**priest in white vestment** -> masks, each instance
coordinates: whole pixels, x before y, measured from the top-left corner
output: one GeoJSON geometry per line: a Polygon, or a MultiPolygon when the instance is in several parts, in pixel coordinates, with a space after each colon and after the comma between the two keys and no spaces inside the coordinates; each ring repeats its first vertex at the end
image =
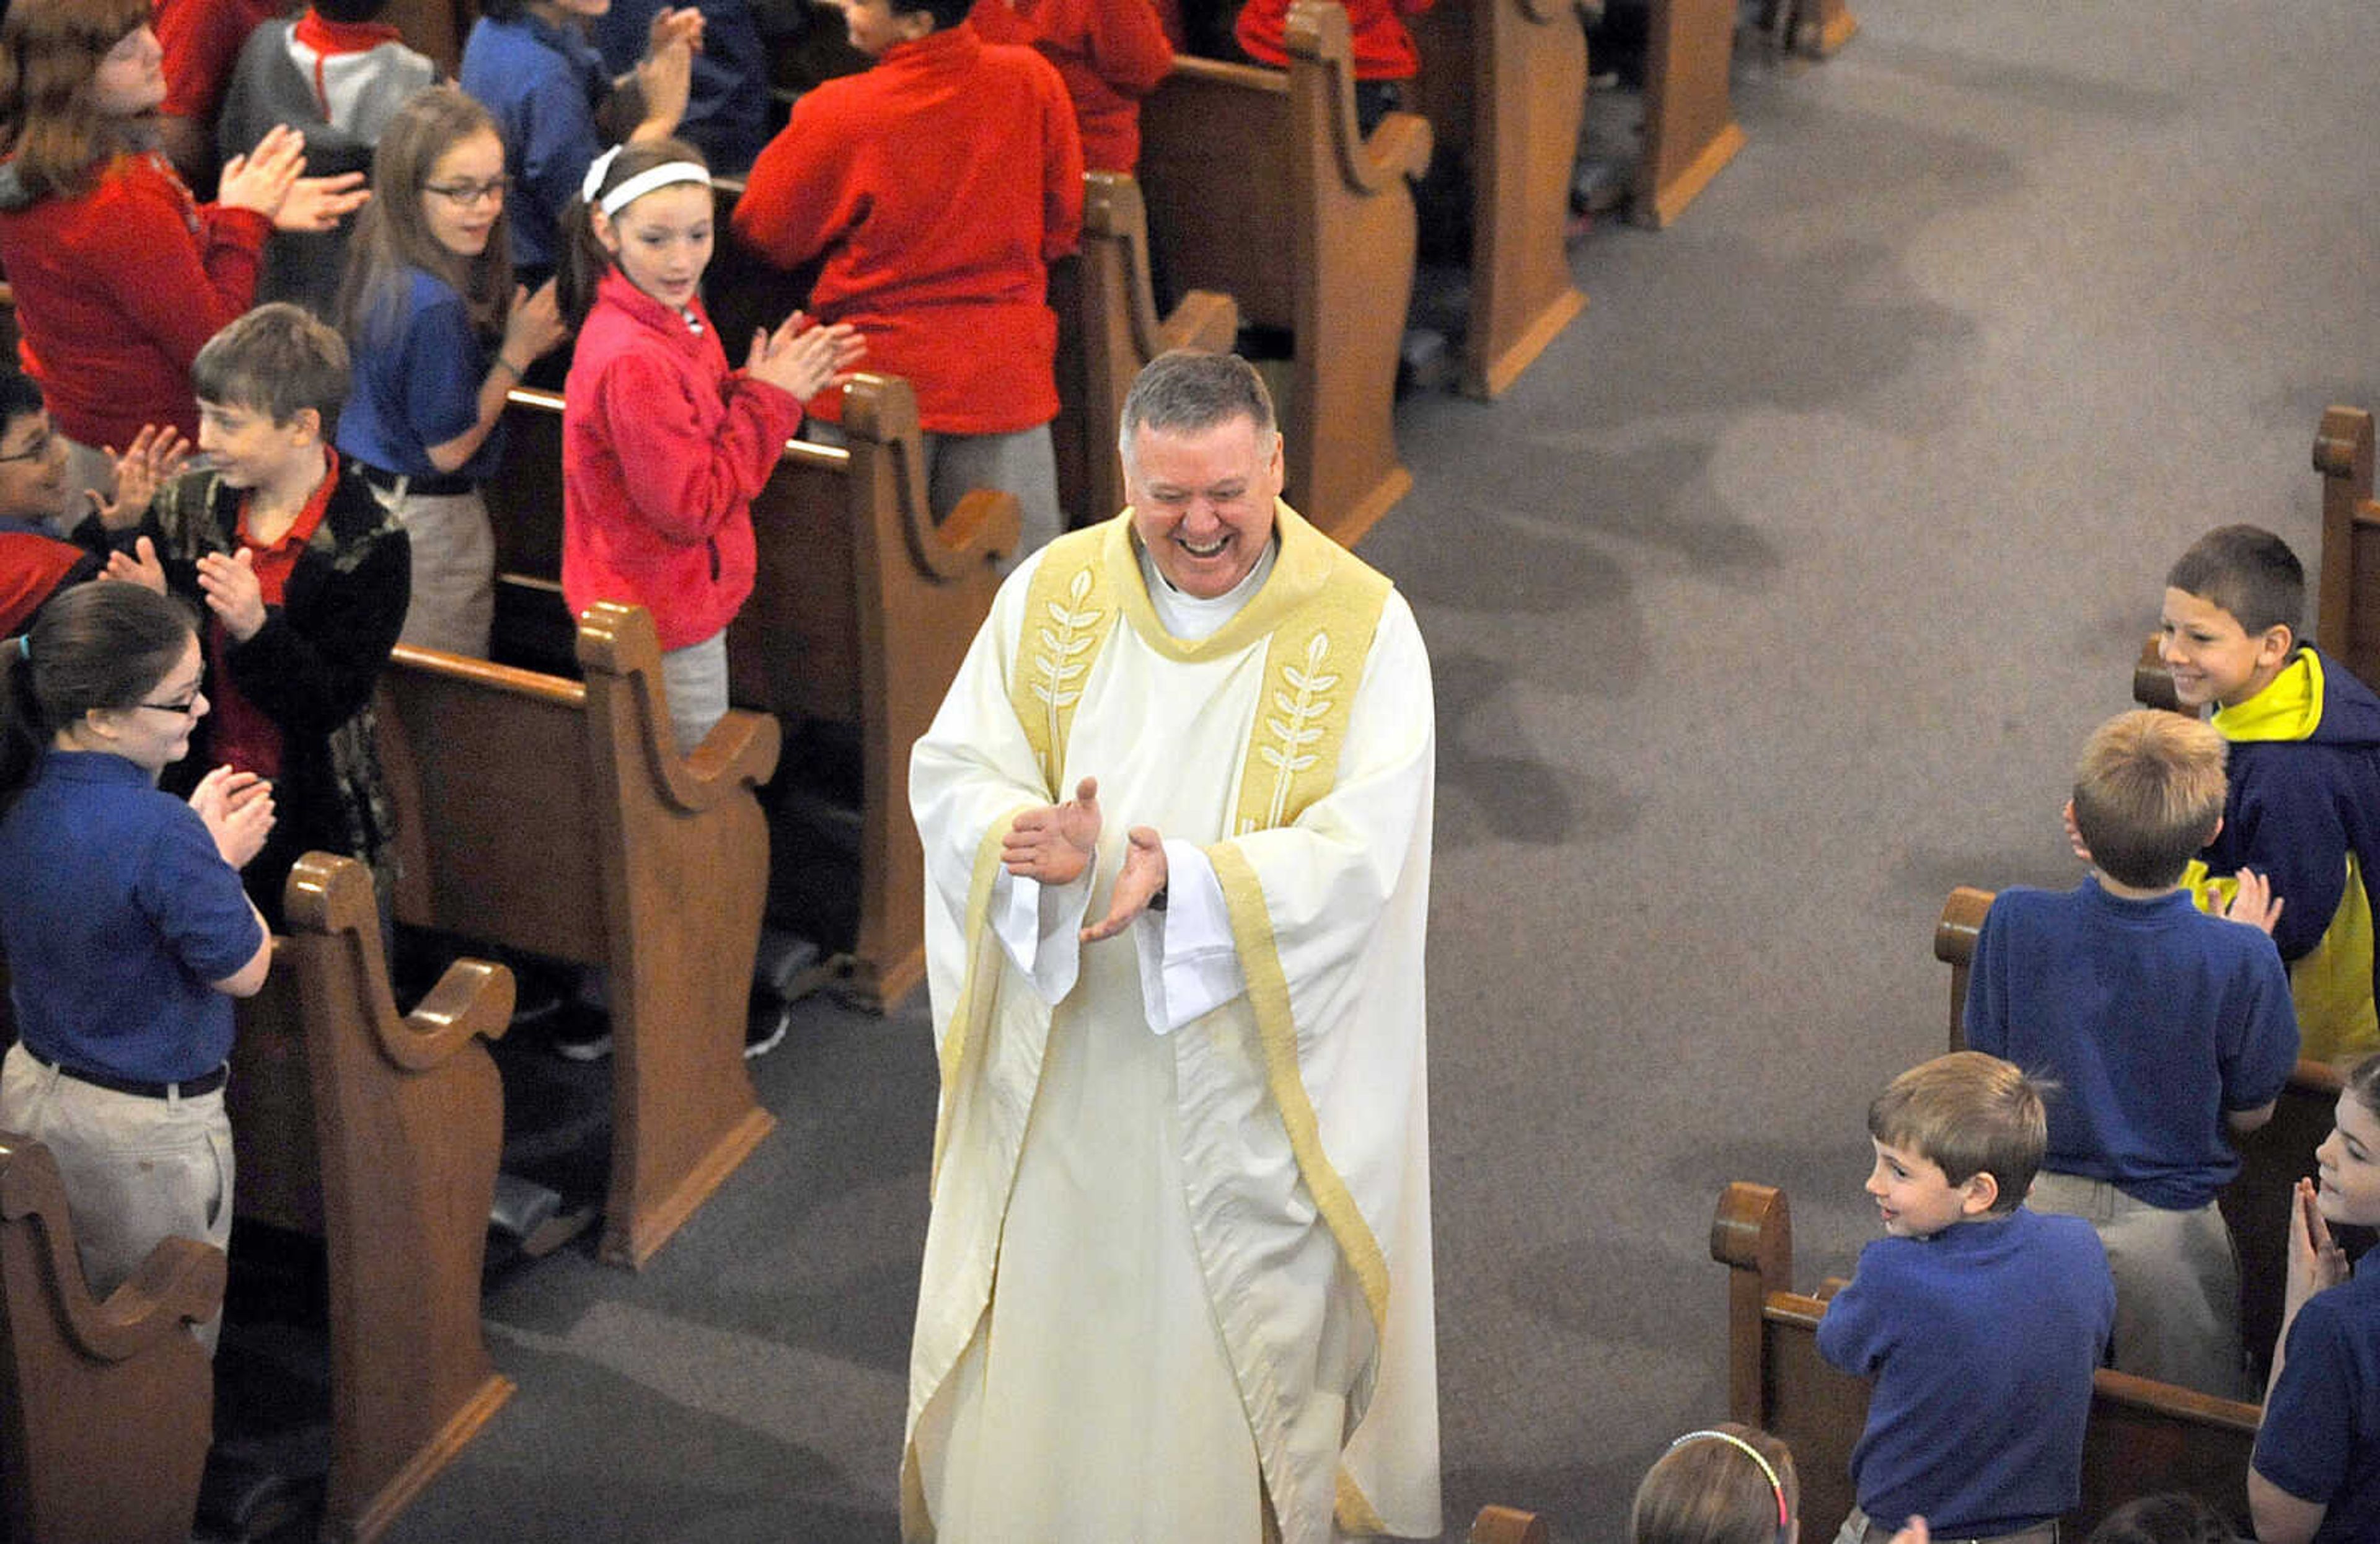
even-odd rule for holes
{"type": "Polygon", "coordinates": [[[1440,1536],[1423,997],[1435,751],[1430,668],[1410,609],[1387,581],[1281,504],[1281,444],[1260,378],[1236,357],[1173,353],[1150,363],[1127,399],[1122,443],[1131,509],[1036,553],[1006,582],[912,765],[912,800],[928,865],[929,977],[942,1078],[902,1480],[905,1538],[957,1544],[1326,1544],[1340,1538],[1440,1536]]]}

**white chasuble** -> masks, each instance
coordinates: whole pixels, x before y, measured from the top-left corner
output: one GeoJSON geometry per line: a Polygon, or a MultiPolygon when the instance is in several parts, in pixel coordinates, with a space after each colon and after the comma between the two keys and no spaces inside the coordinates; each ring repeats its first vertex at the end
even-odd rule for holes
{"type": "Polygon", "coordinates": [[[1288,1544],[1366,1535],[1439,1536],[1423,976],[1435,746],[1428,663],[1409,609],[1383,578],[1278,505],[1276,558],[1236,614],[1203,639],[1176,638],[1159,620],[1125,515],[1050,544],[1008,579],[912,764],[912,800],[928,862],[929,976],[941,1072],[932,1200],[915,1341],[903,1489],[905,1538],[958,1544],[1258,1544],[1271,1525],[1288,1544]],[[1119,938],[1077,947],[1074,927],[1105,913],[1128,830],[1141,824],[1204,854],[1237,970],[1164,971],[1220,1000],[1165,1034],[1152,1033],[1141,967],[1196,929],[1151,911],[1119,938]],[[1084,776],[1097,776],[1103,822],[1094,870],[1075,885],[1045,889],[1002,876],[1000,840],[1018,811],[1067,798],[1084,776]],[[1045,956],[1020,958],[991,921],[1000,901],[1038,910],[1045,956]]]}

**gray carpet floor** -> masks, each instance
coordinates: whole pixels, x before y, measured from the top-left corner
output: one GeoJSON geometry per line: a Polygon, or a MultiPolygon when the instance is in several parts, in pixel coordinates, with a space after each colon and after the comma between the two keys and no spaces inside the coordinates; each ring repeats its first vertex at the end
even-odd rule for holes
{"type": "MultiPolygon", "coordinates": [[[[1855,0],[1864,30],[1837,60],[1814,67],[1745,52],[1735,88],[1750,146],[1670,231],[1601,227],[1574,255],[1593,305],[1501,403],[1413,399],[1399,425],[1418,487],[1363,549],[1411,596],[1433,650],[1441,723],[1430,1014],[1447,1537],[1490,1499],[1544,1511],[1561,1539],[1616,1538],[1634,1481],[1669,1433],[1723,1415],[1721,1272],[1706,1256],[1712,1203],[1731,1178],[1781,1184],[1794,1201],[1803,1276],[1844,1270],[1870,1231],[1862,1110],[1887,1076],[1942,1048],[1948,984],[1927,944],[1949,886],[2070,881],[2057,816],[2081,736],[2127,702],[2130,661],[2155,618],[2165,565],[2202,529],[2240,518],[2273,526],[2312,558],[2319,509],[2307,448],[2326,403],[2380,403],[2374,95],[2380,11],[2362,0],[1943,3],[1855,0]]],[[[907,1342],[921,1233],[934,1078],[922,1001],[880,1022],[820,1005],[757,1074],[779,1131],[642,1275],[565,1256],[509,1278],[487,1302],[493,1354],[521,1392],[393,1531],[398,1540],[891,1540],[907,1342]]]]}

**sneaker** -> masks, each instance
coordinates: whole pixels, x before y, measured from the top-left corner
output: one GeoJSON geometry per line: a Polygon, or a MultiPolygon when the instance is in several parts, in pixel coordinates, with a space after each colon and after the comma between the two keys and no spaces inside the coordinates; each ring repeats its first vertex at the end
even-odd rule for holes
{"type": "Polygon", "coordinates": [[[613,1039],[607,1018],[592,1013],[572,1012],[564,1014],[549,1032],[549,1045],[558,1056],[572,1062],[591,1063],[604,1059],[612,1053],[613,1039]]]}
{"type": "Polygon", "coordinates": [[[747,1020],[747,1037],[743,1053],[747,1059],[758,1058],[777,1048],[785,1039],[793,1015],[793,1005],[776,999],[767,992],[756,990],[747,1020]]]}

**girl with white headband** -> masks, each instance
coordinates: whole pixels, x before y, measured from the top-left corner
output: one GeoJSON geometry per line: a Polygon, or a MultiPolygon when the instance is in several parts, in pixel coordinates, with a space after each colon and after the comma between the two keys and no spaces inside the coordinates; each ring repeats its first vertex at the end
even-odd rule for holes
{"type": "Polygon", "coordinates": [[[745,368],[732,371],[698,290],[714,244],[712,188],[698,152],[677,140],[622,146],[596,161],[564,224],[570,242],[560,284],[563,310],[580,334],[565,394],[563,593],[574,615],[599,600],[635,603],[650,611],[660,638],[669,710],[680,751],[691,752],[728,708],[724,631],[753,586],[757,554],[748,508],[802,420],[802,403],[856,363],[865,346],[850,326],[817,326],[799,311],[750,341],[745,368]]]}

